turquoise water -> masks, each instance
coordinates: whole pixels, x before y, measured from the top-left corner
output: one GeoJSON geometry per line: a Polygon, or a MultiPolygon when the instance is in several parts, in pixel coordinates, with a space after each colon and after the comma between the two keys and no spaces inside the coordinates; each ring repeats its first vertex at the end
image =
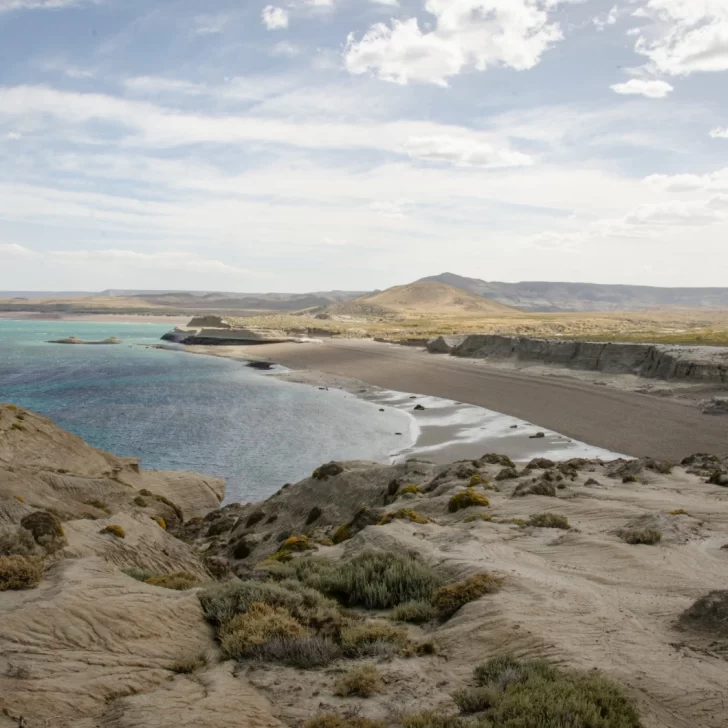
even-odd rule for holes
{"type": "Polygon", "coordinates": [[[100,448],[121,455],[138,456],[146,468],[192,470],[227,478],[227,502],[256,500],[272,494],[285,483],[303,478],[321,463],[334,459],[361,459],[388,460],[391,454],[408,443],[409,416],[392,408],[380,413],[378,405],[362,401],[346,393],[283,382],[245,367],[241,362],[145,347],[159,343],[167,325],[0,320],[0,401],[14,403],[51,417],[56,423],[100,448]],[[99,340],[116,335],[124,344],[108,346],[55,345],[45,342],[74,335],[83,340],[99,340]]]}

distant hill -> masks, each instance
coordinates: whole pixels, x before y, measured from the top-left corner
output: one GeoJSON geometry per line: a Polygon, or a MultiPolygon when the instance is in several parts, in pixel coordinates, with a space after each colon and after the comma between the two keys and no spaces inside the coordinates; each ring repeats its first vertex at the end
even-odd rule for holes
{"type": "Polygon", "coordinates": [[[450,273],[423,278],[420,282],[442,283],[524,311],[544,312],[575,311],[623,311],[672,307],[689,308],[728,308],[728,288],[665,288],[644,286],[557,282],[523,282],[515,283],[489,282],[479,279],[465,277],[450,273]]]}
{"type": "Polygon", "coordinates": [[[347,304],[362,307],[368,307],[390,313],[410,314],[467,315],[505,315],[515,312],[512,308],[442,282],[420,281],[408,285],[398,286],[382,291],[360,297],[347,304]]]}

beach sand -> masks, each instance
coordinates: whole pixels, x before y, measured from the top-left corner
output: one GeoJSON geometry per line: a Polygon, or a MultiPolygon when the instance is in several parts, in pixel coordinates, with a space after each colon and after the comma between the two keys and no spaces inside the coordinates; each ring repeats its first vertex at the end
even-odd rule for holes
{"type": "MultiPolygon", "coordinates": [[[[697,452],[728,454],[728,418],[702,414],[693,401],[653,396],[611,386],[598,386],[596,382],[561,372],[559,377],[492,366],[483,361],[432,355],[419,349],[364,340],[328,340],[320,343],[278,344],[233,347],[203,346],[186,347],[191,352],[237,359],[272,361],[293,369],[319,373],[308,375],[305,382],[322,386],[351,386],[330,377],[346,378],[385,389],[431,396],[486,408],[608,451],[636,457],[645,456],[676,460],[697,452]]],[[[529,448],[536,441],[528,439],[529,448]]]]}

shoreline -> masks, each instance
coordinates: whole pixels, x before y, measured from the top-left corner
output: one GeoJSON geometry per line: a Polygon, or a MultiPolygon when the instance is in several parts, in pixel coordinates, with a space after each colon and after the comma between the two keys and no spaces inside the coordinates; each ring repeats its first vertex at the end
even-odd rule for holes
{"type": "MultiPolygon", "coordinates": [[[[192,353],[249,361],[274,361],[288,368],[354,380],[386,390],[414,393],[467,404],[537,425],[540,431],[558,433],[573,441],[591,443],[593,447],[631,457],[640,457],[648,453],[662,459],[676,461],[697,452],[728,453],[726,421],[720,416],[702,414],[693,400],[645,394],[619,383],[613,386],[596,386],[601,383],[592,379],[571,376],[566,372],[535,373],[490,365],[484,361],[434,355],[412,348],[361,340],[328,340],[319,343],[273,344],[250,346],[204,346],[182,347],[192,353]]],[[[648,382],[659,389],[663,384],[656,380],[648,382]]]]}
{"type": "Polygon", "coordinates": [[[0,312],[0,321],[31,322],[74,322],[97,323],[136,324],[148,324],[176,326],[185,326],[189,320],[188,316],[153,314],[148,315],[140,314],[93,314],[49,313],[27,312],[24,316],[22,312],[0,312]]]}
{"type": "MultiPolygon", "coordinates": [[[[424,458],[439,464],[482,457],[486,451],[507,455],[517,462],[527,462],[534,458],[541,457],[558,460],[578,457],[611,460],[626,457],[624,454],[589,444],[524,420],[480,406],[440,397],[376,386],[361,380],[308,369],[290,370],[286,365],[276,364],[287,371],[260,372],[281,380],[326,390],[330,388],[346,392],[360,399],[406,413],[411,418],[410,444],[391,455],[389,464],[402,463],[410,458],[424,458]],[[416,406],[424,408],[415,411],[416,406]]],[[[244,352],[236,351],[241,347],[197,346],[182,346],[179,350],[196,355],[211,356],[240,361],[270,361],[267,357],[256,356],[246,347],[244,352]]]]}

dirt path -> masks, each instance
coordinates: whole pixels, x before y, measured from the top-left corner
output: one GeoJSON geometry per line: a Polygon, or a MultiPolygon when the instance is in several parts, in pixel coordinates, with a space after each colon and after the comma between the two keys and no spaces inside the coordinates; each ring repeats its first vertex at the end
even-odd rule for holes
{"type": "Polygon", "coordinates": [[[676,460],[695,452],[728,453],[728,418],[701,414],[698,409],[681,402],[607,388],[589,383],[489,368],[484,362],[432,355],[410,348],[367,341],[336,340],[318,344],[278,344],[249,347],[223,347],[210,347],[209,353],[239,357],[266,358],[292,368],[313,370],[357,379],[379,387],[441,397],[484,407],[525,420],[590,444],[634,456],[648,456],[676,460]]]}

